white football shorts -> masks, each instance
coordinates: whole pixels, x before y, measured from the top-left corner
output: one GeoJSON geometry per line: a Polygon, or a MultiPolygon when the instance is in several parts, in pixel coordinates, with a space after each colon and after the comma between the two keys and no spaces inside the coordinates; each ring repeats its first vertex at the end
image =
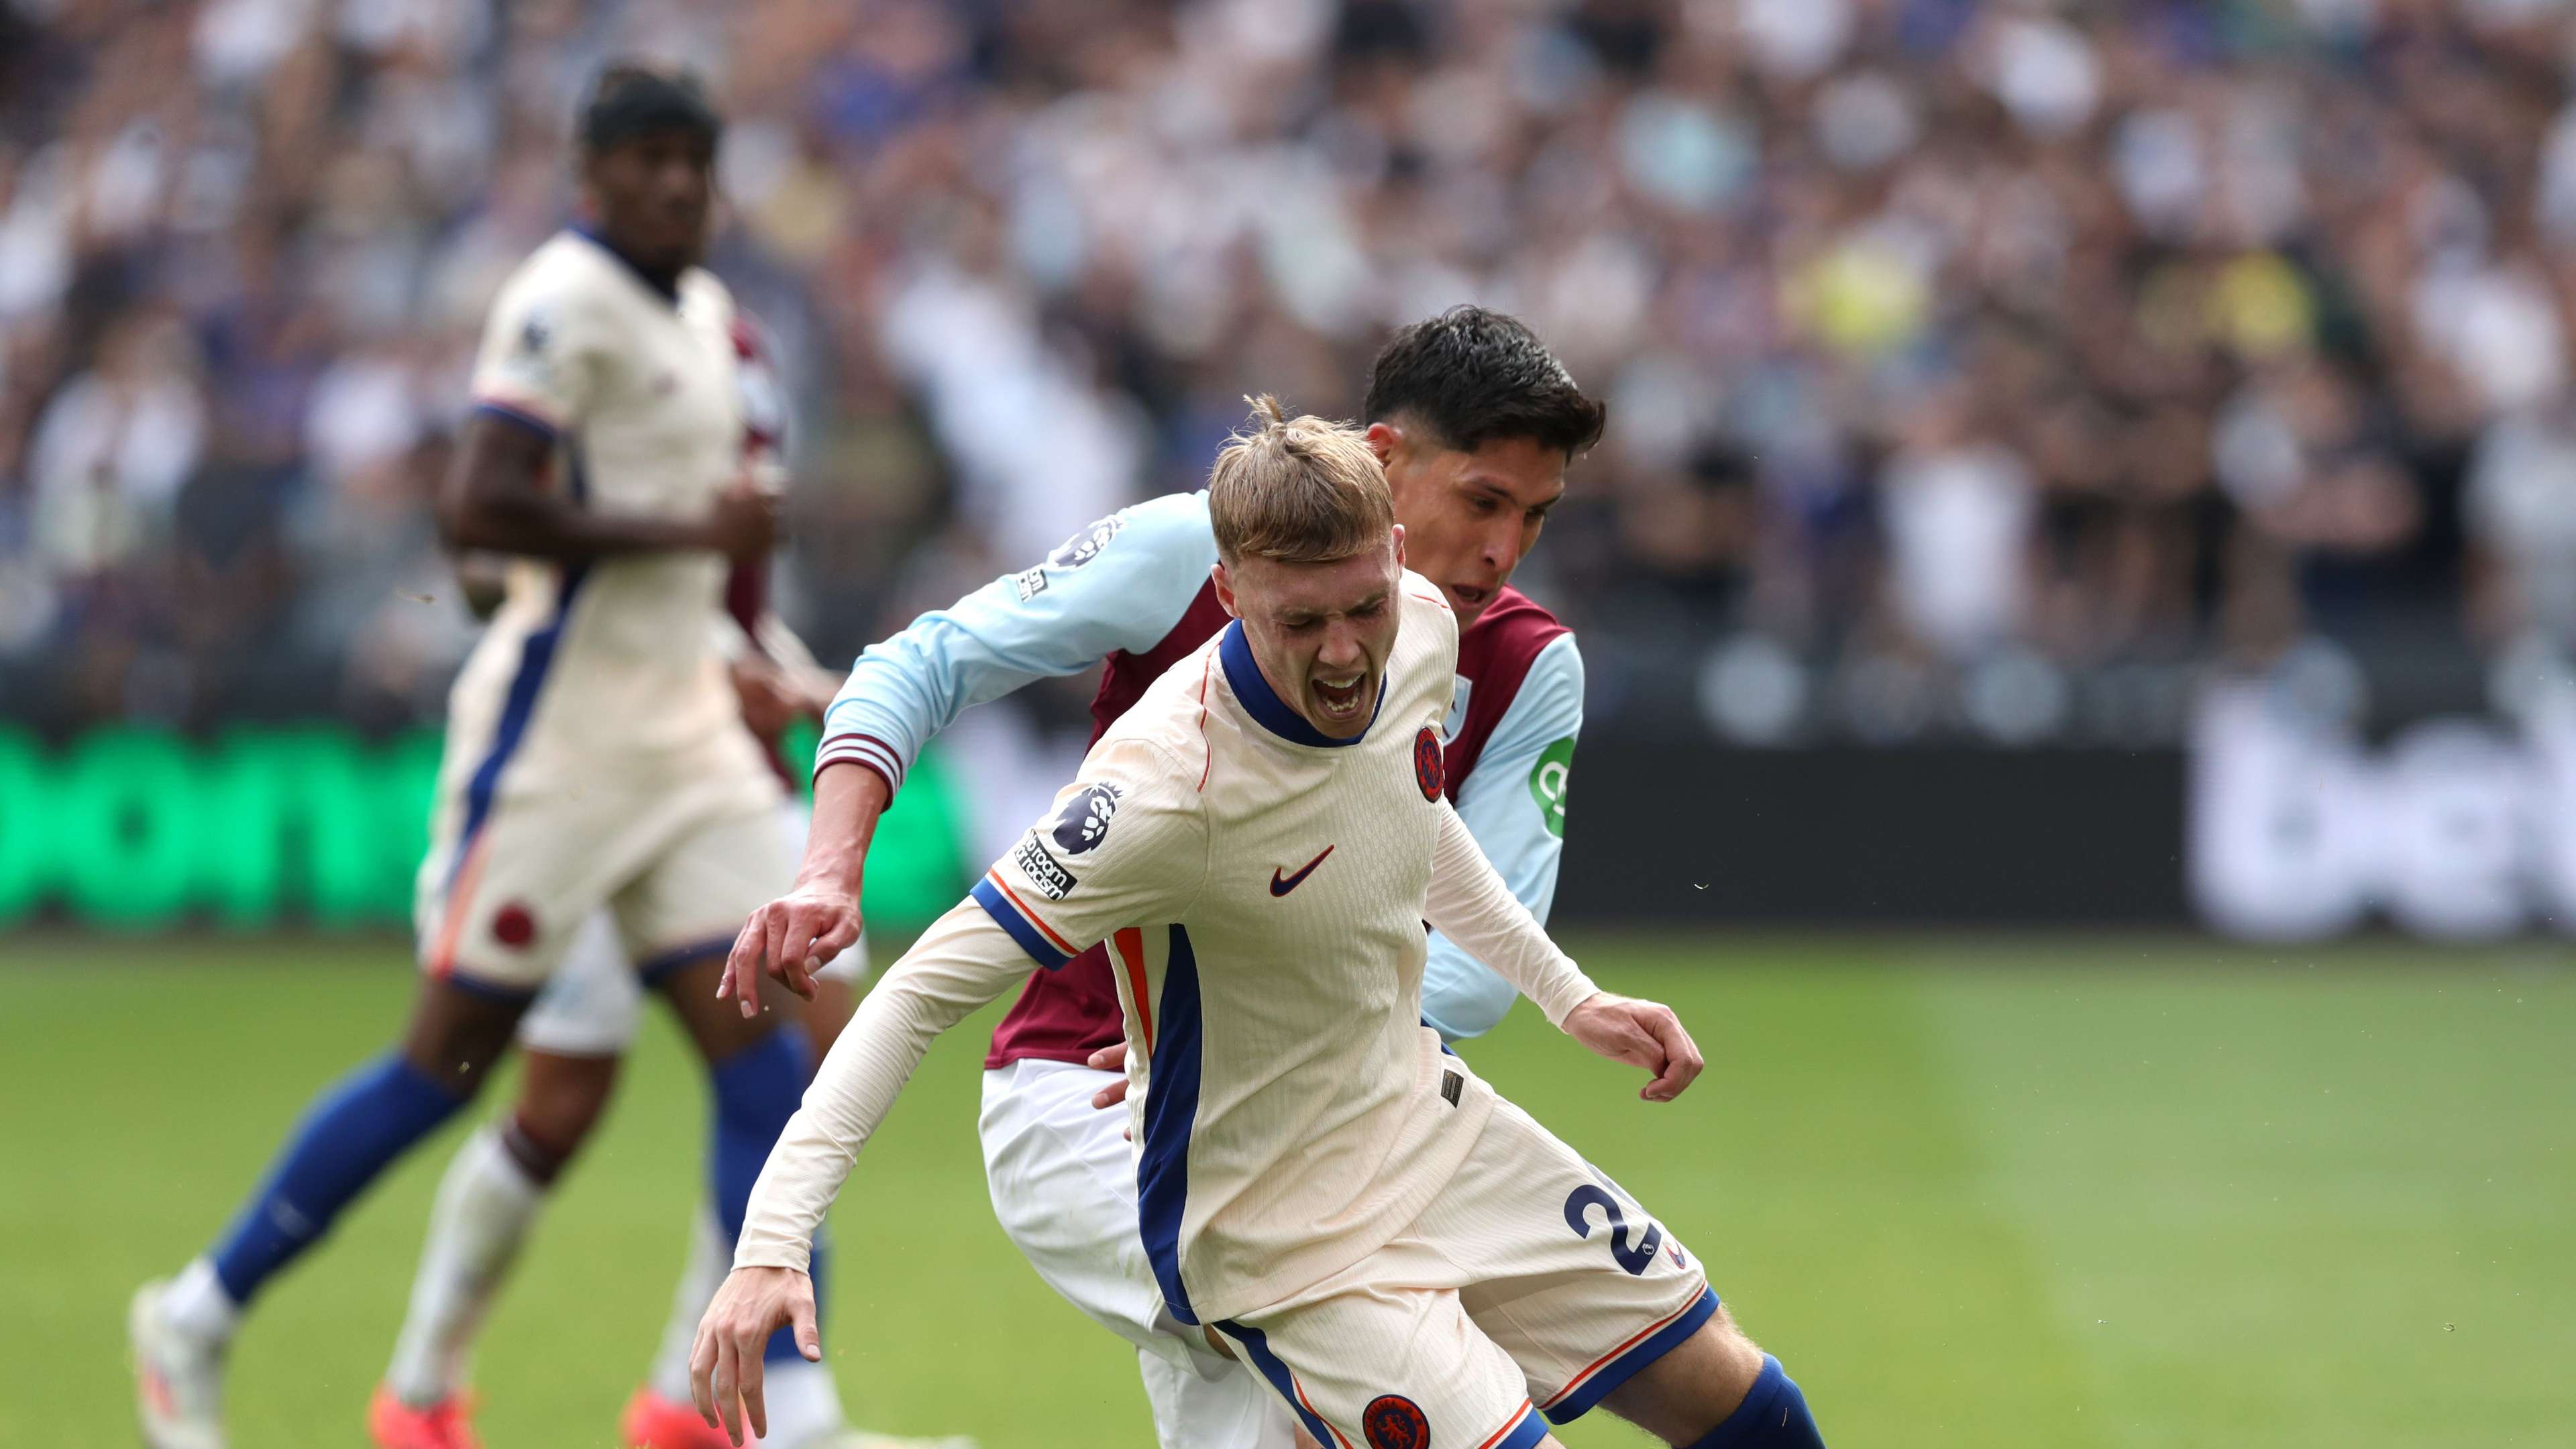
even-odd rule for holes
{"type": "Polygon", "coordinates": [[[1216,1325],[1328,1449],[1411,1449],[1434,1444],[1462,1449],[1526,1449],[1699,1330],[1719,1309],[1700,1265],[1642,1206],[1518,1108],[1500,1099],[1467,1160],[1413,1225],[1361,1261],[1281,1302],[1216,1325]]]}
{"type": "MultiPolygon", "coordinates": [[[[603,908],[582,921],[558,969],[518,1025],[518,1040],[523,1047],[565,1056],[622,1056],[640,1028],[647,980],[626,954],[611,914],[603,908]]],[[[776,815],[791,860],[801,856],[810,824],[810,809],[804,801],[791,799],[776,815]]],[[[864,981],[870,967],[865,937],[823,968],[826,978],[852,982],[864,981]]]]}
{"type": "Polygon", "coordinates": [[[1169,1317],[1144,1251],[1138,1225],[1134,1151],[1125,1134],[1130,1118],[1125,1108],[1095,1109],[1090,1096],[1123,1077],[1074,1064],[1025,1059],[984,1072],[980,1129],[991,1199],[998,1221],[1042,1279],[1083,1313],[1134,1345],[1161,1449],[1289,1449],[1294,1443],[1292,1420],[1283,1405],[1242,1364],[1217,1355],[1198,1331],[1169,1317]]]}

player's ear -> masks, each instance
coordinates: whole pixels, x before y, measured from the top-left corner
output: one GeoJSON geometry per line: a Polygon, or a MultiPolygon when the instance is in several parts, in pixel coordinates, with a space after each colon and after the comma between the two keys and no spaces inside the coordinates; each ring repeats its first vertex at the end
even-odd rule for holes
{"type": "Polygon", "coordinates": [[[1212,568],[1211,580],[1219,605],[1231,617],[1240,618],[1241,614],[1235,594],[1234,582],[1224,561],[1220,559],[1212,568]]]}
{"type": "Polygon", "coordinates": [[[1402,431],[1388,422],[1372,422],[1367,428],[1363,436],[1382,467],[1389,466],[1403,439],[1402,431]]]}
{"type": "Polygon", "coordinates": [[[1395,570],[1400,573],[1406,567],[1405,530],[1401,523],[1392,524],[1391,531],[1395,570]]]}

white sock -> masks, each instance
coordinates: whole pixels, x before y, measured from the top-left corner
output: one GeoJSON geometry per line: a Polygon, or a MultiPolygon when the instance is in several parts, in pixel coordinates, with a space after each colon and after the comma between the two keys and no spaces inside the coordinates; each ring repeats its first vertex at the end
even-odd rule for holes
{"type": "Polygon", "coordinates": [[[825,1364],[806,1362],[800,1358],[764,1366],[764,1399],[769,1432],[761,1442],[765,1449],[806,1449],[844,1428],[843,1410],[832,1375],[825,1364]]]}
{"type": "Polygon", "coordinates": [[[399,1399],[415,1408],[429,1408],[453,1396],[463,1385],[474,1338],[493,1297],[531,1229],[546,1192],[504,1148],[497,1128],[487,1125],[470,1136],[453,1159],[439,1189],[407,1313],[385,1381],[399,1399]]]}
{"type": "Polygon", "coordinates": [[[689,1361],[696,1331],[708,1305],[730,1271],[732,1254],[710,1204],[702,1200],[693,1219],[688,1253],[675,1292],[664,1335],[649,1370],[647,1383],[655,1395],[679,1405],[692,1404],[689,1361]]]}
{"type": "Polygon", "coordinates": [[[161,1300],[161,1312],[173,1329],[204,1344],[217,1347],[229,1342],[239,1324],[240,1310],[225,1291],[210,1258],[202,1256],[191,1261],[169,1285],[161,1300]]]}

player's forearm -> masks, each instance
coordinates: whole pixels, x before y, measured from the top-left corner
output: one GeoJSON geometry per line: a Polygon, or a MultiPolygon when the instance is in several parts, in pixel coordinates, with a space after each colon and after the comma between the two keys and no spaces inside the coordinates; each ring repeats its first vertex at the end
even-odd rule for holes
{"type": "Polygon", "coordinates": [[[1490,864],[1455,811],[1444,807],[1425,912],[1427,922],[1528,997],[1554,1025],[1562,1025],[1566,1015],[1599,989],[1554,943],[1525,905],[1517,899],[1490,864]]]}
{"type": "Polygon", "coordinates": [[[625,554],[712,548],[714,544],[709,526],[700,521],[602,515],[547,495],[468,485],[467,494],[440,511],[441,531],[450,545],[572,563],[625,554]]]}
{"type": "Polygon", "coordinates": [[[978,596],[970,596],[950,610],[927,613],[900,632],[865,649],[823,709],[824,743],[818,759],[852,758],[884,773],[897,788],[920,750],[971,704],[1009,693],[1042,674],[1005,657],[972,625],[978,596]]]}
{"type": "Polygon", "coordinates": [[[797,877],[797,886],[821,885],[857,894],[863,882],[865,859],[879,820],[891,797],[890,785],[876,769],[860,764],[846,762],[824,767],[815,778],[807,844],[797,877]]]}
{"type": "Polygon", "coordinates": [[[456,465],[441,490],[436,513],[442,535],[449,546],[574,562],[620,553],[707,547],[713,534],[704,522],[602,515],[589,511],[546,485],[557,443],[555,435],[520,422],[479,415],[468,421],[456,465]]]}
{"type": "Polygon", "coordinates": [[[938,1034],[1023,980],[1029,963],[1015,942],[979,908],[968,902],[941,918],[869,993],[839,1037],[765,1164],[749,1202],[735,1258],[736,1267],[771,1266],[806,1270],[811,1239],[861,1150],[938,1034]]]}

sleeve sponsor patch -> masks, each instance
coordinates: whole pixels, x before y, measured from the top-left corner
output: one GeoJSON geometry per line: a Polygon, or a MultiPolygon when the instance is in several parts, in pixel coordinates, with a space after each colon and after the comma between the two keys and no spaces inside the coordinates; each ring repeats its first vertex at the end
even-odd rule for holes
{"type": "Polygon", "coordinates": [[[1046,564],[1054,568],[1069,570],[1081,568],[1093,560],[1123,528],[1126,520],[1120,515],[1114,514],[1095,521],[1076,533],[1049,555],[1046,564]]]}
{"type": "Polygon", "coordinates": [[[1023,837],[1012,857],[1014,865],[1039,893],[1051,901],[1062,901],[1079,883],[1078,879],[1051,856],[1032,833],[1023,837]]]}
{"type": "Polygon", "coordinates": [[[1023,603],[1028,602],[1047,588],[1048,583],[1043,566],[1034,566],[1012,577],[1012,581],[1019,601],[1023,603]]]}
{"type": "Polygon", "coordinates": [[[1096,849],[1105,838],[1118,806],[1120,793],[1115,786],[1103,783],[1083,786],[1060,808],[1050,832],[1055,844],[1067,854],[1079,855],[1096,849]]]}
{"type": "Polygon", "coordinates": [[[1540,809],[1543,822],[1551,834],[1561,839],[1564,832],[1564,819],[1571,760],[1576,741],[1569,735],[1549,745],[1540,755],[1529,777],[1529,788],[1540,809]]]}

